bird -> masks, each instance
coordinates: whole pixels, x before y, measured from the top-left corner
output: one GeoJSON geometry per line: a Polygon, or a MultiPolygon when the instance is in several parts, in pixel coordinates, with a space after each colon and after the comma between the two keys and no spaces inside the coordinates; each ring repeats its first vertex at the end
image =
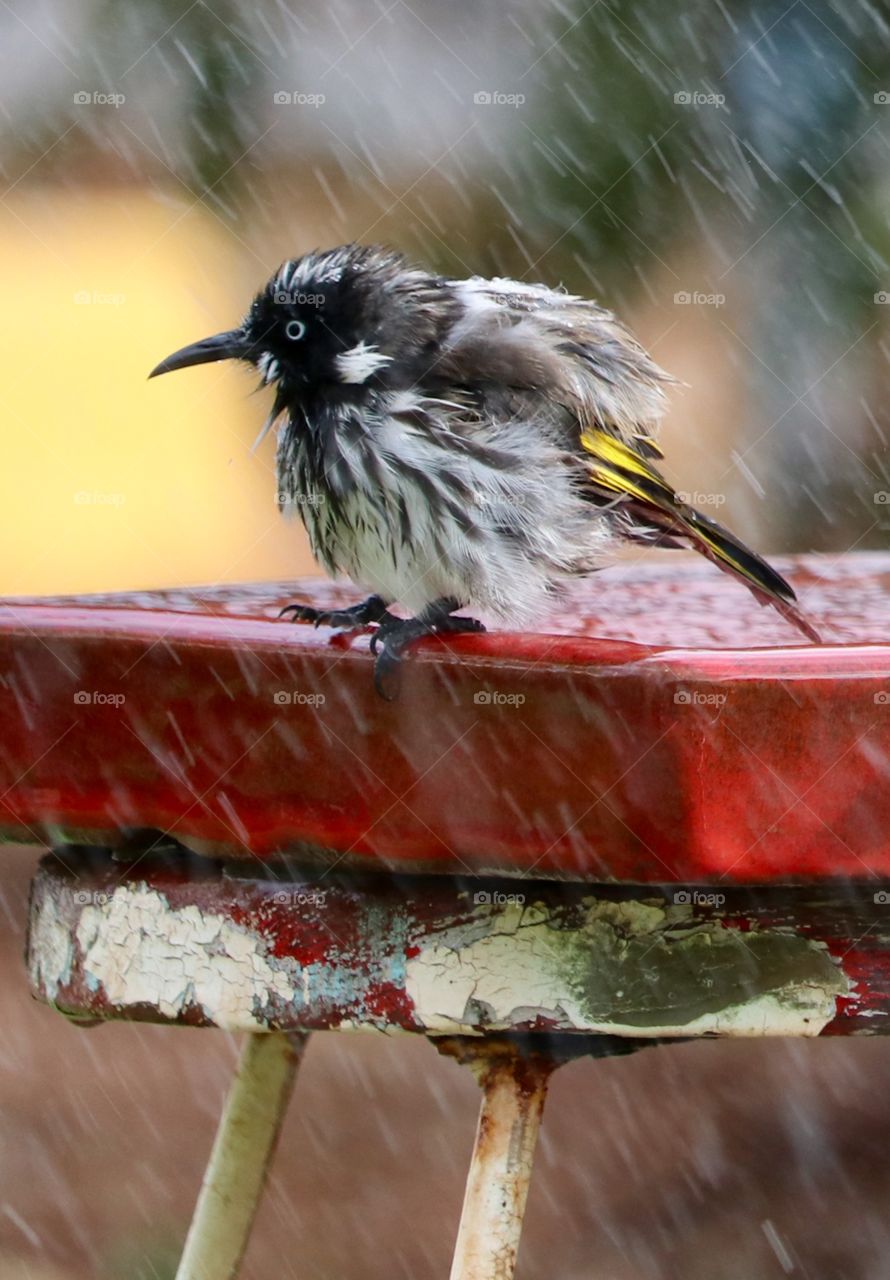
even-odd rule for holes
{"type": "Polygon", "coordinates": [[[760,603],[772,605],[812,643],[820,640],[786,579],[724,527],[685,501],[660,472],[657,434],[672,379],[609,309],[559,288],[506,278],[452,278],[418,267],[395,249],[354,243],[287,259],[258,293],[238,326],[175,351],[156,366],[149,377],[227,358],[245,362],[275,394],[259,439],[276,426],[278,501],[285,514],[301,515],[315,559],[332,578],[344,574],[370,594],[352,607],[323,610],[296,602],[280,612],[294,621],[358,631],[370,627],[376,690],[389,700],[397,693],[399,661],[419,637],[486,630],[465,608],[518,627],[533,624],[565,583],[603,567],[618,546],[629,543],[692,547],[745,584],[760,603]],[[410,611],[408,618],[390,612],[394,604],[410,611]]]}

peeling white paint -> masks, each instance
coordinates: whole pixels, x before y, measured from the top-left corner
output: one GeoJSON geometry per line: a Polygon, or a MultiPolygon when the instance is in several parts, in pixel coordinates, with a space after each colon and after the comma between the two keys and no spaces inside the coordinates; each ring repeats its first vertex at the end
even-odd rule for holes
{"type": "Polygon", "coordinates": [[[195,1009],[210,1023],[231,1030],[267,1030],[276,1009],[286,1008],[289,1026],[319,1019],[342,1030],[389,1029],[385,1015],[362,1016],[364,993],[381,981],[403,987],[413,1006],[414,1025],[433,1035],[509,1030],[542,1019],[566,1031],[636,1037],[818,1035],[835,1015],[836,997],[849,989],[844,973],[833,965],[823,946],[782,929],[742,935],[716,921],[695,920],[690,908],[649,901],[586,899],[569,913],[537,903],[479,907],[472,917],[425,936],[409,929],[396,945],[391,928],[380,956],[376,929],[369,929],[368,954],[340,956],[333,945],[325,963],[301,966],[295,958],[275,956],[261,930],[189,904],[173,906],[163,892],[138,882],[119,885],[96,904],[75,902],[76,926],[72,932],[72,902],[45,892],[35,901],[30,950],[33,989],[55,1004],[73,976],[122,1012],[142,1005],[173,1021],[195,1009]]]}
{"type": "Polygon", "coordinates": [[[221,917],[203,913],[195,905],[172,909],[164,895],[143,885],[116,887],[110,901],[101,907],[87,906],[80,916],[76,936],[87,981],[101,987],[111,1003],[120,1008],[142,1004],[155,1005],[165,1017],[175,1018],[196,1005],[214,1025],[227,1029],[268,1029],[255,1011],[276,995],[290,1002],[298,979],[285,960],[270,960],[263,939],[221,917]]]}
{"type": "Polygon", "coordinates": [[[60,917],[54,899],[47,895],[41,898],[32,916],[29,928],[30,934],[29,949],[30,979],[32,987],[44,990],[50,1003],[55,1001],[59,985],[69,981],[73,959],[73,944],[69,927],[60,917]]]}

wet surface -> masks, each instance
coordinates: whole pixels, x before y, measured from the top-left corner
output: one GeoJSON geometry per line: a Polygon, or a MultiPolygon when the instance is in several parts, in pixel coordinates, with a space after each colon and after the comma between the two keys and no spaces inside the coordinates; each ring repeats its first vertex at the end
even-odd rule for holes
{"type": "MultiPolygon", "coordinates": [[[[656,552],[627,558],[569,589],[533,630],[540,633],[621,639],[652,646],[707,647],[787,646],[801,643],[797,633],[769,607],[760,607],[747,590],[692,553],[656,552]]],[[[864,551],[853,555],[776,557],[770,560],[794,585],[803,610],[819,628],[830,643],[890,643],[890,554],[864,551]]],[[[350,584],[314,577],[288,583],[276,582],[76,596],[28,597],[0,602],[0,614],[21,604],[38,604],[67,609],[118,609],[197,614],[229,618],[276,619],[282,605],[299,600],[321,607],[354,603],[362,593],[350,584]]]]}
{"type": "Polygon", "coordinates": [[[388,704],[374,692],[367,636],[350,640],[324,629],[273,621],[281,603],[301,593],[318,605],[352,598],[348,588],[322,582],[37,602],[0,605],[1,828],[9,836],[52,844],[122,844],[136,831],[152,845],[165,833],[198,854],[237,857],[292,855],[313,864],[638,881],[768,881],[837,876],[890,876],[890,790],[886,785],[890,745],[889,557],[867,553],[834,561],[809,557],[795,564],[803,605],[826,635],[843,633],[843,643],[801,644],[787,622],[709,566],[665,555],[657,563],[619,566],[588,581],[544,630],[428,639],[403,662],[400,696],[388,704]]]}

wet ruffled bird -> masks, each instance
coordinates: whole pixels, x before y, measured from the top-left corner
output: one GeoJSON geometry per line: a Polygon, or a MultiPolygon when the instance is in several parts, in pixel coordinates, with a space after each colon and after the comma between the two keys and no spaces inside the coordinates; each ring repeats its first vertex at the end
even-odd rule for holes
{"type": "Polygon", "coordinates": [[[593,302],[541,285],[506,279],[451,279],[414,267],[386,248],[349,245],[288,260],[257,295],[240,326],[184,348],[162,360],[150,376],[231,357],[253,365],[276,396],[263,433],[280,420],[277,458],[279,502],[303,518],[315,557],[331,576],[345,574],[372,594],[354,607],[326,614],[297,603],[286,610],[294,620],[357,629],[372,624],[377,689],[387,697],[401,653],[420,636],[483,630],[482,623],[457,611],[468,607],[511,623],[533,624],[561,583],[600,568],[621,542],[692,547],[744,582],[760,602],[773,605],[810,640],[819,640],[784,579],[736,537],[676,494],[655,465],[661,454],[655,439],[670,378],[611,313],[593,302]],[[400,619],[389,610],[397,602],[414,616],[400,619]]]}

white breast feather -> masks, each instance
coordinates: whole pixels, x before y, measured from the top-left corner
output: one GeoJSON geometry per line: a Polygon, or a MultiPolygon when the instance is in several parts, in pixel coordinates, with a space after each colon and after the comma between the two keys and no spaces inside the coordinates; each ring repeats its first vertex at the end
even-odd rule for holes
{"type": "Polygon", "coordinates": [[[361,384],[379,370],[391,362],[392,357],[381,352],[374,346],[361,341],[353,347],[337,355],[335,361],[341,380],[346,383],[361,384]]]}
{"type": "Polygon", "coordinates": [[[439,438],[393,415],[378,417],[366,447],[373,448],[379,465],[373,470],[361,464],[361,444],[345,460],[355,485],[336,533],[338,567],[358,583],[416,613],[436,598],[453,597],[490,615],[519,621],[535,617],[546,603],[551,583],[600,563],[613,538],[605,521],[593,519],[559,454],[534,424],[517,422],[481,429],[494,449],[515,451],[525,465],[515,470],[500,469],[447,444],[449,409],[437,402],[402,391],[393,401],[404,411],[412,400],[416,410],[435,415],[442,433],[439,438]],[[430,502],[428,492],[414,478],[418,472],[453,503],[430,502]],[[381,520],[376,504],[382,499],[390,516],[381,520]],[[410,537],[403,537],[401,513],[406,514],[410,537]],[[504,536],[504,526],[513,527],[514,536],[504,536]],[[459,492],[448,489],[458,479],[459,492]]]}

